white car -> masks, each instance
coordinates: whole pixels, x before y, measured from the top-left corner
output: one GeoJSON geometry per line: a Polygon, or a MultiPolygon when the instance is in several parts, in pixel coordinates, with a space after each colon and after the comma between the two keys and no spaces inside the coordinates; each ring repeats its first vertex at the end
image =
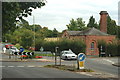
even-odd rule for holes
{"type": "Polygon", "coordinates": [[[68,51],[62,51],[61,54],[61,59],[77,59],[77,55],[71,51],[70,50],[68,51]]]}
{"type": "Polygon", "coordinates": [[[10,51],[12,52],[12,54],[15,52],[19,52],[19,51],[16,47],[12,47],[11,49],[10,47],[10,51]]]}

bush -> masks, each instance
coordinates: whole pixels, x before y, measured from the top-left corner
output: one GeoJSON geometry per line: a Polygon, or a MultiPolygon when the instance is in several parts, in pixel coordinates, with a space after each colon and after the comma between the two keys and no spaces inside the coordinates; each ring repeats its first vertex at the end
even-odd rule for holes
{"type": "Polygon", "coordinates": [[[112,56],[120,56],[119,51],[120,53],[120,43],[111,43],[107,44],[107,52],[106,50],[107,54],[110,54],[112,56]]]}
{"type": "Polygon", "coordinates": [[[85,52],[86,45],[85,44],[82,40],[75,40],[61,39],[63,40],[55,41],[48,41],[50,42],[46,41],[43,41],[39,44],[36,45],[36,47],[40,49],[42,46],[44,49],[44,51],[51,51],[52,53],[55,52],[55,47],[59,47],[58,50],[58,52],[60,52],[64,50],[69,50],[70,49],[75,53],[77,54],[81,52],[85,52]]]}
{"type": "Polygon", "coordinates": [[[21,45],[17,43],[15,46],[18,50],[19,49],[22,47],[21,45]]]}
{"type": "Polygon", "coordinates": [[[102,44],[103,48],[103,52],[107,53],[106,54],[106,56],[120,56],[119,51],[120,53],[120,43],[116,41],[113,41],[113,43],[107,43],[103,40],[99,40],[101,41],[98,41],[98,44],[99,52],[101,52],[100,47],[102,44]]]}

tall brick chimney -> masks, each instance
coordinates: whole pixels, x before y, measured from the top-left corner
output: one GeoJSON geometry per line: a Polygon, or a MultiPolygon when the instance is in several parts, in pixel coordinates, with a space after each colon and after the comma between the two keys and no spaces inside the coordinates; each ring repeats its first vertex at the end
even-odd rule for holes
{"type": "Polygon", "coordinates": [[[101,11],[100,14],[100,30],[103,32],[107,33],[107,15],[108,15],[107,11],[101,11]]]}

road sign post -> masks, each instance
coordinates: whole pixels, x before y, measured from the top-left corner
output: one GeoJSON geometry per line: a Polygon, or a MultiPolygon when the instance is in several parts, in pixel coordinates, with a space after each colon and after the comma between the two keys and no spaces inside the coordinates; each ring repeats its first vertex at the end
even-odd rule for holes
{"type": "Polygon", "coordinates": [[[85,59],[86,57],[84,53],[79,53],[78,56],[78,61],[77,59],[78,63],[78,69],[84,69],[84,65],[85,59]]]}

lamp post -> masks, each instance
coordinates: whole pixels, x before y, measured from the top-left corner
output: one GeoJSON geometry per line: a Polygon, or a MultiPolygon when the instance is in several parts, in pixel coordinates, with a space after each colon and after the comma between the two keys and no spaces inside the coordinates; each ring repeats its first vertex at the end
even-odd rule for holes
{"type": "Polygon", "coordinates": [[[33,14],[33,21],[34,33],[34,40],[33,38],[34,46],[34,53],[35,51],[35,18],[33,14]]]}

